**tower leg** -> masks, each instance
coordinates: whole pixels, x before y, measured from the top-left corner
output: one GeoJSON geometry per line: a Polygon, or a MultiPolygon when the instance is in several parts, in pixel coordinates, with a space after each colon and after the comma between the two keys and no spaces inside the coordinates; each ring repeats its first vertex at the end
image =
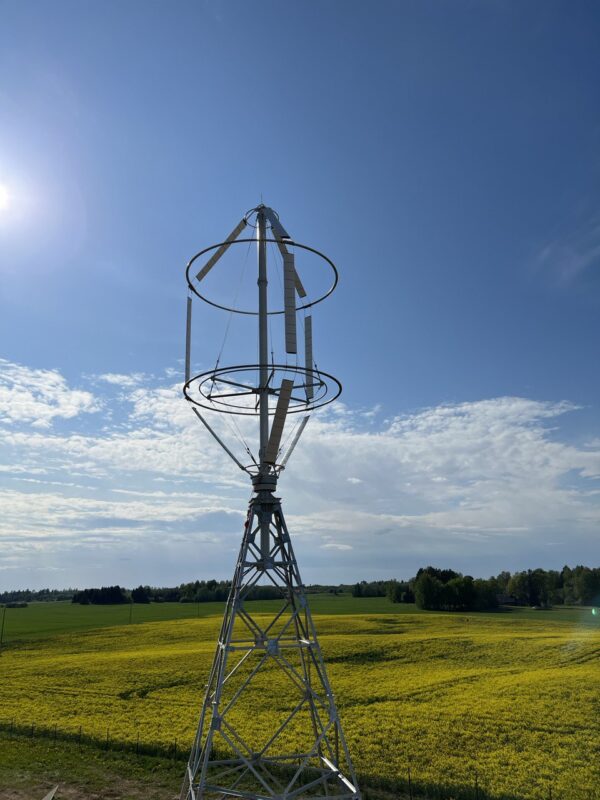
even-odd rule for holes
{"type": "Polygon", "coordinates": [[[226,607],[197,730],[181,792],[181,800],[214,800],[231,797],[253,800],[317,800],[334,797],[343,800],[360,800],[360,795],[303,586],[279,499],[269,491],[260,491],[250,502],[243,538],[226,607]],[[275,613],[254,613],[253,597],[266,589],[282,603],[275,613]]]}

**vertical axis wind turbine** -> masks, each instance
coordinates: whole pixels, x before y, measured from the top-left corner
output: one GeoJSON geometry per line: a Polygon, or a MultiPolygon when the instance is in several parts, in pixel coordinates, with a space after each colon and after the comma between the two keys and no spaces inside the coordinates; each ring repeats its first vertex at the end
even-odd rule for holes
{"type": "Polygon", "coordinates": [[[225,241],[202,250],[189,261],[186,272],[188,287],[184,394],[195,414],[237,466],[251,477],[253,488],[239,553],[191,753],[181,791],[181,800],[223,800],[231,797],[252,800],[360,800],[359,790],[279,498],[274,496],[277,481],[303,431],[311,411],[333,401],[341,393],[341,384],[332,376],[320,371],[313,360],[312,313],[305,313],[332,293],[339,277],[334,263],[315,249],[291,240],[274,210],[262,204],[248,212],[225,241]],[[192,308],[194,297],[232,314],[254,315],[258,321],[259,363],[220,367],[191,376],[192,308]],[[254,242],[257,247],[258,301],[252,310],[224,306],[206,295],[203,281],[232,245],[254,242]],[[204,417],[204,409],[242,416],[259,416],[259,447],[257,457],[245,446],[252,463],[244,465],[204,417]],[[321,296],[310,301],[296,267],[296,254],[309,254],[332,273],[332,284],[321,296]],[[269,343],[270,318],[283,314],[285,361],[293,355],[295,363],[274,363],[273,342],[269,343]],[[266,583],[280,602],[274,612],[257,614],[252,611],[253,594],[266,583]],[[283,306],[269,310],[269,279],[282,268],[283,306]],[[305,413],[288,448],[282,447],[282,435],[289,414],[305,413]],[[299,311],[304,313],[304,360],[299,365],[297,326],[299,311]],[[255,237],[239,238],[246,227],[255,228],[255,237]],[[268,261],[268,245],[283,258],[268,261]],[[197,270],[202,258],[209,259],[197,270]]]}

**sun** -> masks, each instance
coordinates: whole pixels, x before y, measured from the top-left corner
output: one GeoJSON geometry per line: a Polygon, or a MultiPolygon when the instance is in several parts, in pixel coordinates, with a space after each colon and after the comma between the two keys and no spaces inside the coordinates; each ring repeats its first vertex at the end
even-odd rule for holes
{"type": "Polygon", "coordinates": [[[10,194],[7,186],[0,183],[0,212],[4,211],[9,209],[10,204],[10,194]]]}

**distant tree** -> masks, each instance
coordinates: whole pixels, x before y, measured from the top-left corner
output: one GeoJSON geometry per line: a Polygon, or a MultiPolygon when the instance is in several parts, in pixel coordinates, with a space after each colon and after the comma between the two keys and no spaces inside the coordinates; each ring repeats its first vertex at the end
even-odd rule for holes
{"type": "Polygon", "coordinates": [[[149,588],[141,585],[131,591],[131,598],[134,603],[139,603],[146,604],[150,603],[150,597],[149,588]]]}
{"type": "Polygon", "coordinates": [[[404,599],[408,590],[408,584],[396,580],[392,580],[387,583],[386,595],[392,603],[398,603],[411,602],[404,599]]]}
{"type": "Polygon", "coordinates": [[[418,608],[425,609],[438,609],[440,606],[443,584],[439,579],[430,575],[429,572],[421,571],[414,583],[414,589],[415,601],[418,608]]]}
{"type": "Polygon", "coordinates": [[[460,577],[460,573],[456,572],[451,569],[439,569],[428,565],[427,567],[419,569],[416,576],[417,580],[423,573],[426,573],[432,577],[435,578],[444,584],[448,583],[452,579],[460,577]]]}
{"type": "Polygon", "coordinates": [[[454,606],[448,605],[448,610],[473,610],[476,605],[477,594],[472,576],[459,576],[448,581],[447,588],[452,587],[454,594],[454,606]]]}
{"type": "Polygon", "coordinates": [[[590,605],[596,602],[600,602],[600,569],[592,569],[582,566],[577,566],[574,571],[574,578],[573,583],[576,602],[583,605],[590,605]]]}
{"type": "Polygon", "coordinates": [[[473,583],[475,594],[475,604],[474,608],[481,611],[494,609],[498,607],[498,587],[496,581],[492,580],[475,579],[473,583]]]}
{"type": "Polygon", "coordinates": [[[360,583],[356,583],[353,588],[352,591],[352,596],[355,597],[362,597],[362,588],[360,583]]]}
{"type": "Polygon", "coordinates": [[[215,602],[215,592],[210,590],[205,586],[199,589],[196,596],[196,602],[215,602]]]}
{"type": "Polygon", "coordinates": [[[507,571],[503,571],[495,578],[497,586],[497,592],[500,594],[508,594],[508,585],[511,577],[511,573],[507,571]]]}
{"type": "Polygon", "coordinates": [[[256,585],[247,594],[247,600],[261,600],[282,599],[282,590],[273,585],[256,585]]]}
{"type": "Polygon", "coordinates": [[[529,602],[529,586],[526,572],[519,572],[512,575],[508,584],[508,592],[520,605],[527,605],[529,602]]]}
{"type": "Polygon", "coordinates": [[[564,604],[571,605],[575,602],[573,579],[573,571],[569,566],[565,565],[561,571],[560,576],[562,592],[562,599],[564,604]]]}
{"type": "Polygon", "coordinates": [[[430,607],[440,610],[444,610],[453,611],[461,608],[459,597],[459,590],[460,578],[454,578],[445,583],[440,582],[440,588],[436,604],[430,607]]]}
{"type": "Polygon", "coordinates": [[[549,570],[546,574],[546,579],[547,601],[549,605],[557,604],[563,602],[563,596],[561,576],[559,572],[555,570],[549,570]]]}
{"type": "Polygon", "coordinates": [[[534,570],[528,570],[527,575],[529,594],[529,604],[532,606],[540,606],[547,607],[549,604],[549,583],[547,573],[543,570],[538,568],[534,570]]]}
{"type": "Polygon", "coordinates": [[[101,605],[120,604],[129,602],[129,597],[126,591],[121,587],[115,584],[115,586],[87,589],[77,592],[73,595],[72,602],[82,604],[97,604],[101,605]]]}

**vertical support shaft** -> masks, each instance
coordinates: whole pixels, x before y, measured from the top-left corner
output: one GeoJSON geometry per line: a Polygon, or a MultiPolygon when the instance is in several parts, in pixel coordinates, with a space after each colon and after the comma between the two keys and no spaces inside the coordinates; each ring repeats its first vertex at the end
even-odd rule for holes
{"type": "MultiPolygon", "coordinates": [[[[270,468],[265,459],[267,452],[269,433],[268,348],[268,290],[267,267],[266,234],[266,216],[262,207],[257,212],[258,258],[259,357],[260,382],[259,389],[260,444],[259,457],[259,471],[261,475],[269,475],[270,468]]],[[[260,516],[260,550],[262,558],[265,564],[270,552],[270,515],[267,511],[260,516]]]]}
{"type": "Polygon", "coordinates": [[[258,265],[259,351],[260,373],[259,400],[260,428],[260,472],[268,471],[268,465],[264,463],[264,458],[269,436],[269,398],[267,385],[268,381],[268,313],[266,231],[266,218],[264,212],[261,208],[257,213],[258,259],[258,265]]]}

